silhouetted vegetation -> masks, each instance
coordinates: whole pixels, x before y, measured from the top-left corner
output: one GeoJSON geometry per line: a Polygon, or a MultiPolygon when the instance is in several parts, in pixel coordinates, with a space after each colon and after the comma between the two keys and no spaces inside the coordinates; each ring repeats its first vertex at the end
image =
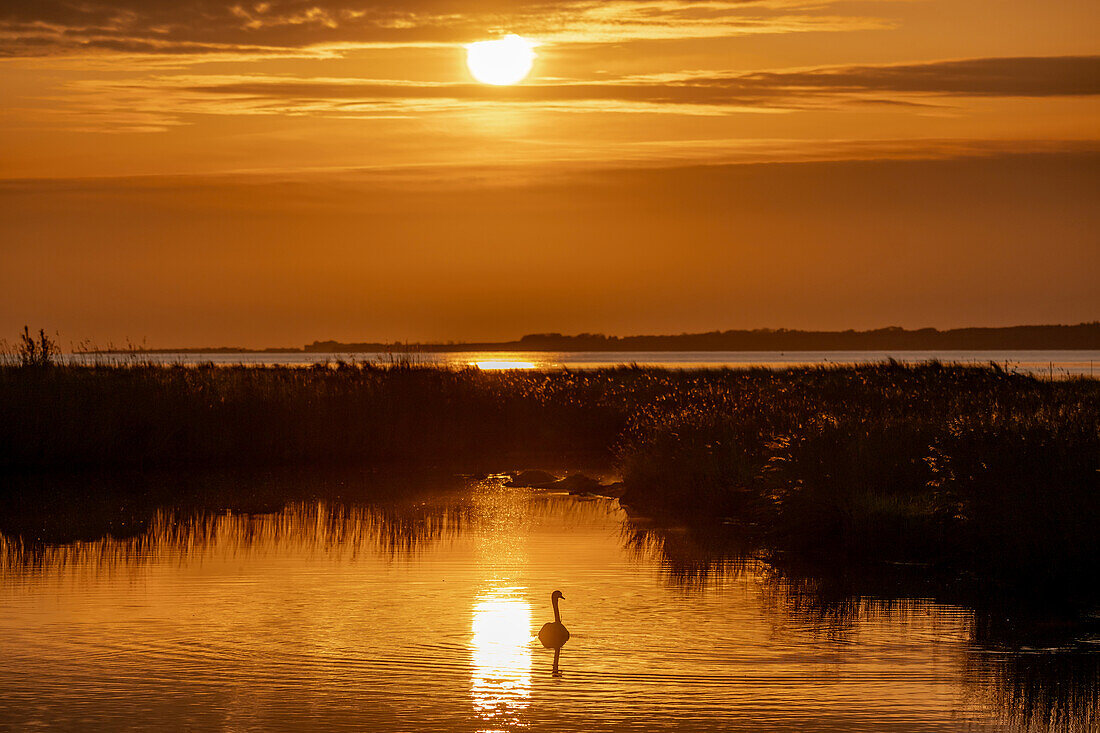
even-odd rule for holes
{"type": "Polygon", "coordinates": [[[342,363],[312,367],[52,366],[0,366],[0,471],[7,473],[309,466],[435,467],[469,472],[616,462],[624,478],[626,504],[653,516],[723,521],[765,551],[866,561],[920,562],[986,579],[999,588],[1077,587],[1073,579],[1100,571],[1100,472],[1100,383],[1086,379],[1049,382],[992,368],[884,365],[864,367],[691,371],[626,368],[588,371],[500,372],[342,363]]]}
{"type": "Polygon", "coordinates": [[[332,464],[383,465],[435,464],[473,469],[496,468],[508,460],[583,463],[587,459],[609,461],[608,448],[623,425],[629,387],[603,375],[490,373],[425,368],[346,363],[308,368],[266,367],[59,366],[45,371],[0,366],[0,472],[175,467],[299,466],[332,464]]]}
{"type": "Polygon", "coordinates": [[[961,350],[1100,349],[1100,322],[1073,325],[1048,325],[950,329],[942,331],[934,328],[910,329],[890,327],[861,331],[810,331],[791,329],[765,329],[714,331],[703,333],[668,335],[609,336],[601,334],[562,335],[557,333],[531,334],[499,348],[507,350],[552,351],[758,351],[961,350]]]}
{"type": "Polygon", "coordinates": [[[1094,528],[1100,516],[1100,385],[1090,379],[1050,383],[993,369],[953,368],[933,364],[914,368],[898,366],[734,373],[722,380],[721,388],[673,395],[635,415],[618,450],[627,491],[624,500],[644,511],[687,518],[724,517],[772,550],[857,561],[923,562],[1014,585],[1077,587],[1068,581],[1100,571],[1100,540],[1094,528]]]}
{"type": "Polygon", "coordinates": [[[37,336],[31,334],[28,326],[24,326],[15,354],[16,359],[23,368],[46,367],[53,365],[60,353],[58,346],[55,341],[48,337],[44,329],[40,329],[37,336]]]}

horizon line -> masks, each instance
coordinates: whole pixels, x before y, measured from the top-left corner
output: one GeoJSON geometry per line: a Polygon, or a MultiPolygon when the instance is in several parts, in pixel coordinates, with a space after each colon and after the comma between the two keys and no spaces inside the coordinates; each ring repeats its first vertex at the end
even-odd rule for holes
{"type": "MultiPolygon", "coordinates": [[[[334,339],[319,339],[300,346],[244,347],[240,346],[164,347],[153,348],[133,346],[118,348],[112,346],[77,349],[68,353],[317,353],[329,346],[338,351],[350,352],[352,347],[362,347],[361,353],[411,352],[425,349],[437,352],[485,350],[568,351],[570,343],[599,342],[615,345],[646,340],[670,341],[709,338],[824,338],[829,339],[889,337],[900,338],[934,338],[948,336],[1010,336],[1010,332],[1044,330],[1050,333],[1028,333],[1031,337],[1054,336],[1070,329],[1096,330],[1084,335],[1089,344],[1056,348],[1045,346],[1014,346],[1007,350],[1100,350],[1100,319],[1069,324],[1020,324],[1008,326],[966,326],[943,329],[932,327],[908,328],[897,326],[886,326],[869,329],[846,329],[840,330],[773,328],[766,327],[657,334],[612,335],[596,332],[565,334],[558,332],[533,332],[508,340],[411,341],[407,340],[345,341],[334,339]],[[560,342],[548,349],[550,342],[560,342]]],[[[884,348],[805,348],[789,343],[785,350],[827,351],[880,350],[884,348]]],[[[666,348],[661,350],[686,351],[770,351],[774,349],[666,348]]],[[[938,350],[984,350],[979,348],[944,349],[938,350]]],[[[918,351],[937,349],[913,348],[918,351]]],[[[641,351],[656,350],[651,346],[641,351]]],[[[584,351],[593,349],[571,349],[584,351]]]]}

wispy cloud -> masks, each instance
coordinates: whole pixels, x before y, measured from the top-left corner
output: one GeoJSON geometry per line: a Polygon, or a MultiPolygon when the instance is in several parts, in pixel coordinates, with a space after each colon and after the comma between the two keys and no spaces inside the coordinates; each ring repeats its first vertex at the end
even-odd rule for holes
{"type": "Polygon", "coordinates": [[[1100,56],[993,58],[928,62],[920,64],[835,67],[743,73],[693,72],[629,77],[596,81],[559,81],[500,87],[463,83],[414,83],[369,80],[248,78],[222,82],[207,79],[205,83],[186,87],[186,91],[271,99],[282,98],[351,100],[358,99],[450,99],[461,101],[553,102],[602,100],[668,104],[718,105],[750,105],[822,95],[887,92],[937,95],[1046,97],[1100,94],[1100,56]]]}
{"type": "Polygon", "coordinates": [[[80,110],[85,123],[95,125],[95,119],[133,130],[125,121],[132,118],[143,129],[151,129],[151,116],[160,116],[167,125],[183,114],[243,115],[320,115],[346,117],[408,116],[511,105],[577,112],[658,112],[700,115],[877,105],[919,110],[943,106],[945,98],[1086,96],[1100,94],[1100,55],[969,59],[898,65],[828,67],[812,69],[761,71],[745,73],[703,72],[635,76],[597,80],[557,80],[503,87],[466,83],[436,83],[338,78],[172,75],[132,81],[81,81],[68,98],[69,106],[80,110]]]}
{"type": "Polygon", "coordinates": [[[794,71],[760,72],[739,77],[740,83],[762,87],[842,92],[893,92],[975,96],[1010,96],[1033,97],[1091,95],[1100,94],[1100,56],[1055,56],[1038,57],[986,58],[872,66],[855,66],[794,71]]]}

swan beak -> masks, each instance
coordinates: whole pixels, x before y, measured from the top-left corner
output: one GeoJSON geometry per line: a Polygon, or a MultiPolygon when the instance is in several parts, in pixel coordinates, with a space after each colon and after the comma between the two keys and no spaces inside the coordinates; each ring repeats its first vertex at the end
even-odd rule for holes
{"type": "Polygon", "coordinates": [[[559,597],[564,600],[565,598],[565,596],[564,595],[560,595],[559,597]]]}

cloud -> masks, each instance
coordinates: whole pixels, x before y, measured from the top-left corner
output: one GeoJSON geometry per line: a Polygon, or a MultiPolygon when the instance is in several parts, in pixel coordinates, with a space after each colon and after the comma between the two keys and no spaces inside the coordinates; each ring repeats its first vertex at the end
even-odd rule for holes
{"type": "MultiPolygon", "coordinates": [[[[991,58],[895,65],[835,67],[806,70],[741,73],[666,74],[595,81],[555,81],[498,87],[469,83],[418,83],[369,80],[249,77],[169,77],[137,85],[150,85],[151,94],[172,86],[178,98],[216,113],[220,105],[223,113],[323,113],[342,114],[432,110],[483,103],[539,105],[575,109],[623,110],[665,108],[678,112],[734,108],[789,109],[853,103],[918,107],[935,106],[926,100],[931,96],[981,96],[1030,97],[1100,95],[1100,56],[1067,56],[1063,57],[991,58]]],[[[134,86],[112,84],[118,91],[135,90],[134,86]]]]}
{"type": "Polygon", "coordinates": [[[742,72],[690,72],[582,80],[551,79],[501,87],[465,82],[416,82],[378,79],[236,75],[164,74],[138,79],[92,79],[73,82],[50,98],[51,108],[7,109],[9,119],[26,119],[25,123],[91,131],[152,132],[180,124],[186,115],[264,115],[309,116],[364,119],[401,118],[517,107],[574,113],[657,113],[701,116],[853,108],[909,111],[917,115],[960,105],[952,100],[979,97],[1021,97],[1088,96],[1100,94],[1100,56],[985,58],[898,65],[828,67],[809,69],[742,72]]]}
{"type": "Polygon", "coordinates": [[[138,0],[8,0],[0,10],[0,56],[14,57],[82,53],[108,53],[197,55],[233,51],[263,55],[283,52],[369,46],[424,46],[463,43],[506,31],[530,35],[544,41],[597,43],[647,39],[693,38],[883,27],[885,22],[874,18],[825,15],[821,9],[836,0],[592,0],[481,0],[475,3],[456,0],[138,0]]]}
{"type": "Polygon", "coordinates": [[[812,90],[827,90],[831,92],[892,92],[976,96],[1010,96],[1031,97],[1093,95],[1100,94],[1100,56],[1057,56],[1053,57],[1024,57],[982,58],[899,65],[859,66],[820,69],[798,72],[785,71],[756,73],[740,77],[741,83],[761,87],[812,90]]]}

